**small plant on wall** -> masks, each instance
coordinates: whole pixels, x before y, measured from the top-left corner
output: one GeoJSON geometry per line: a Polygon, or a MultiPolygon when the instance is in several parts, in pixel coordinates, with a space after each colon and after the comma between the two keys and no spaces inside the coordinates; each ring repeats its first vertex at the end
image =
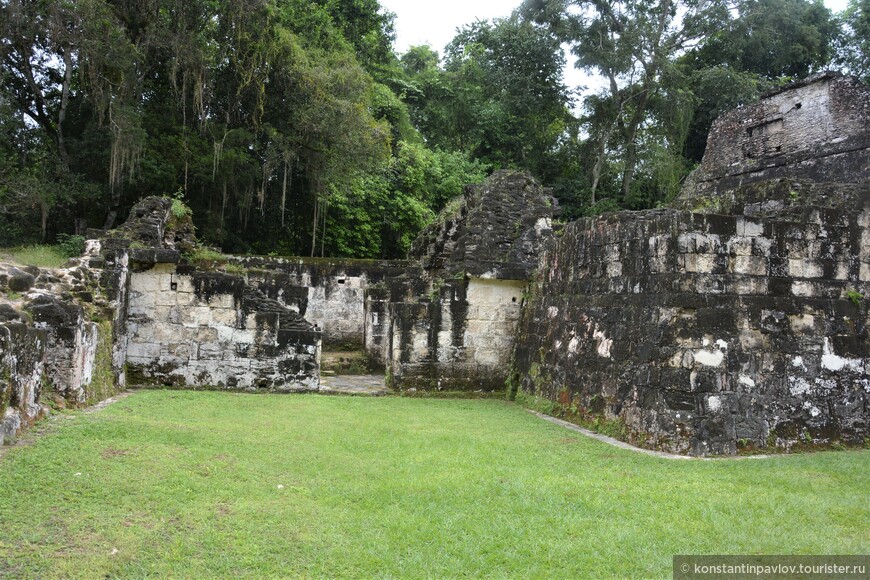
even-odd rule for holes
{"type": "Polygon", "coordinates": [[[850,289],[845,292],[845,297],[857,307],[860,307],[864,299],[865,298],[863,294],[855,290],[850,289]]]}

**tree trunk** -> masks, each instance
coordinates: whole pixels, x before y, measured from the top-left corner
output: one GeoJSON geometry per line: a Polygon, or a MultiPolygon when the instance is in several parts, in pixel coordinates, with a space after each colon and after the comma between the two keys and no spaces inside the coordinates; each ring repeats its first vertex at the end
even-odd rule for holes
{"type": "Polygon", "coordinates": [[[644,118],[649,97],[650,88],[649,85],[649,77],[647,77],[643,87],[638,101],[635,105],[635,110],[627,127],[625,135],[626,151],[625,164],[623,170],[621,189],[621,195],[624,203],[628,201],[637,161],[637,135],[640,125],[644,118]]]}
{"type": "Polygon", "coordinates": [[[47,234],[47,224],[49,211],[46,203],[44,200],[40,200],[41,222],[41,238],[44,244],[47,240],[46,241],[47,234]]]}
{"type": "Polygon", "coordinates": [[[223,237],[223,231],[226,207],[228,199],[227,185],[226,180],[223,180],[222,193],[222,204],[220,218],[220,228],[221,234],[223,237]]]}
{"type": "Polygon", "coordinates": [[[642,88],[626,133],[626,153],[625,164],[622,179],[621,194],[624,202],[628,200],[637,162],[637,135],[639,128],[645,117],[646,110],[656,77],[661,69],[661,56],[660,52],[662,39],[667,27],[669,19],[671,0],[663,0],[658,8],[659,12],[658,25],[651,39],[653,48],[653,52],[648,63],[643,63],[644,74],[642,88]]]}
{"type": "Polygon", "coordinates": [[[602,169],[606,160],[606,146],[614,130],[615,126],[621,117],[624,103],[620,95],[617,80],[615,75],[611,70],[607,70],[607,76],[609,81],[611,96],[617,103],[613,119],[607,124],[607,128],[603,130],[596,151],[596,160],[592,170],[592,174],[593,180],[591,188],[591,205],[596,204],[596,195],[602,169]]]}
{"type": "Polygon", "coordinates": [[[65,68],[60,108],[58,114],[58,119],[56,131],[58,150],[61,160],[65,166],[69,167],[69,157],[67,152],[63,130],[68,103],[72,76],[72,58],[68,47],[63,54],[63,60],[65,68]]]}
{"type": "Polygon", "coordinates": [[[320,201],[315,197],[313,222],[312,229],[311,258],[315,256],[317,237],[317,233],[319,213],[318,213],[320,201]]]}
{"type": "Polygon", "coordinates": [[[322,222],[321,245],[321,257],[325,257],[324,247],[325,243],[325,237],[326,233],[327,221],[328,199],[324,199],[323,203],[322,214],[322,222]]]}
{"type": "Polygon", "coordinates": [[[596,160],[593,166],[592,173],[592,179],[590,205],[595,205],[596,201],[596,194],[600,179],[602,169],[605,161],[606,149],[606,145],[609,140],[613,130],[613,123],[610,123],[608,128],[603,130],[597,146],[596,155],[596,160]]]}
{"type": "Polygon", "coordinates": [[[282,187],[281,210],[281,225],[283,229],[285,222],[285,216],[286,200],[288,188],[288,167],[289,163],[285,159],[284,165],[283,180],[282,187]]]}

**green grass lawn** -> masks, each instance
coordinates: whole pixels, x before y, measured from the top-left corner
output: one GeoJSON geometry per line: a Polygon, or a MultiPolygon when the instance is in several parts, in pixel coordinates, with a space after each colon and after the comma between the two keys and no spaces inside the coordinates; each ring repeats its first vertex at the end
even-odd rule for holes
{"type": "Polygon", "coordinates": [[[867,554],[870,550],[870,451],[831,452],[746,460],[673,461],[620,450],[536,418],[515,405],[500,401],[230,394],[202,392],[143,391],[95,413],[70,415],[30,446],[11,449],[0,461],[0,576],[277,576],[432,577],[459,576],[562,577],[617,576],[670,577],[672,554],[867,554]]]}
{"type": "Polygon", "coordinates": [[[58,246],[42,245],[31,245],[12,248],[4,248],[0,249],[0,261],[9,261],[23,265],[50,268],[61,268],[68,259],[63,254],[58,246]]]}

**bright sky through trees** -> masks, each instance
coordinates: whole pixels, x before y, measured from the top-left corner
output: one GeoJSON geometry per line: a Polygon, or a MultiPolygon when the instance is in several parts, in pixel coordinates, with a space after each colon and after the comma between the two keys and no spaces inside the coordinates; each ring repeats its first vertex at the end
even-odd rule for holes
{"type": "MultiPolygon", "coordinates": [[[[436,4],[419,2],[419,0],[381,0],[381,5],[396,14],[395,26],[396,36],[395,50],[400,54],[406,51],[409,46],[428,44],[443,56],[444,46],[455,36],[457,28],[470,23],[477,19],[484,20],[509,16],[522,0],[443,0],[436,4]]],[[[580,71],[570,66],[566,70],[566,84],[573,86],[590,83],[580,71]]],[[[836,14],[846,8],[847,0],[824,0],[824,4],[836,14]]]]}
{"type": "MultiPolygon", "coordinates": [[[[404,53],[410,45],[428,44],[440,53],[445,45],[455,36],[457,28],[470,23],[476,19],[487,20],[498,17],[508,16],[520,4],[520,0],[443,0],[437,3],[423,3],[418,0],[381,0],[379,4],[396,14],[395,28],[397,37],[395,48],[397,52],[404,53]]],[[[846,6],[848,0],[824,0],[824,4],[835,13],[842,11],[846,6]]]]}

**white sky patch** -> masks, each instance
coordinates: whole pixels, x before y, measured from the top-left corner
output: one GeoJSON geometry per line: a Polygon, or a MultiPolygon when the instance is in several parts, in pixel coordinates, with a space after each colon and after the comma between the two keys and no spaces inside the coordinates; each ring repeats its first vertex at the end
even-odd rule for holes
{"type": "MultiPolygon", "coordinates": [[[[401,55],[411,46],[428,44],[443,57],[444,48],[456,35],[457,29],[476,20],[488,20],[507,17],[522,4],[521,0],[444,0],[434,3],[417,0],[380,0],[380,4],[387,10],[396,14],[395,25],[396,38],[395,49],[401,55]]],[[[606,85],[603,78],[589,75],[575,68],[573,55],[566,53],[568,63],[564,72],[564,82],[571,89],[585,87],[583,94],[595,93],[606,85]]],[[[824,5],[836,14],[846,8],[848,0],[824,0],[824,5]]]]}
{"type": "Polygon", "coordinates": [[[427,44],[443,56],[443,49],[455,36],[458,28],[476,21],[507,17],[521,4],[521,0],[442,0],[436,3],[421,2],[417,0],[380,0],[380,4],[387,10],[396,14],[395,24],[396,38],[395,48],[398,53],[404,53],[410,46],[427,44]]]}

